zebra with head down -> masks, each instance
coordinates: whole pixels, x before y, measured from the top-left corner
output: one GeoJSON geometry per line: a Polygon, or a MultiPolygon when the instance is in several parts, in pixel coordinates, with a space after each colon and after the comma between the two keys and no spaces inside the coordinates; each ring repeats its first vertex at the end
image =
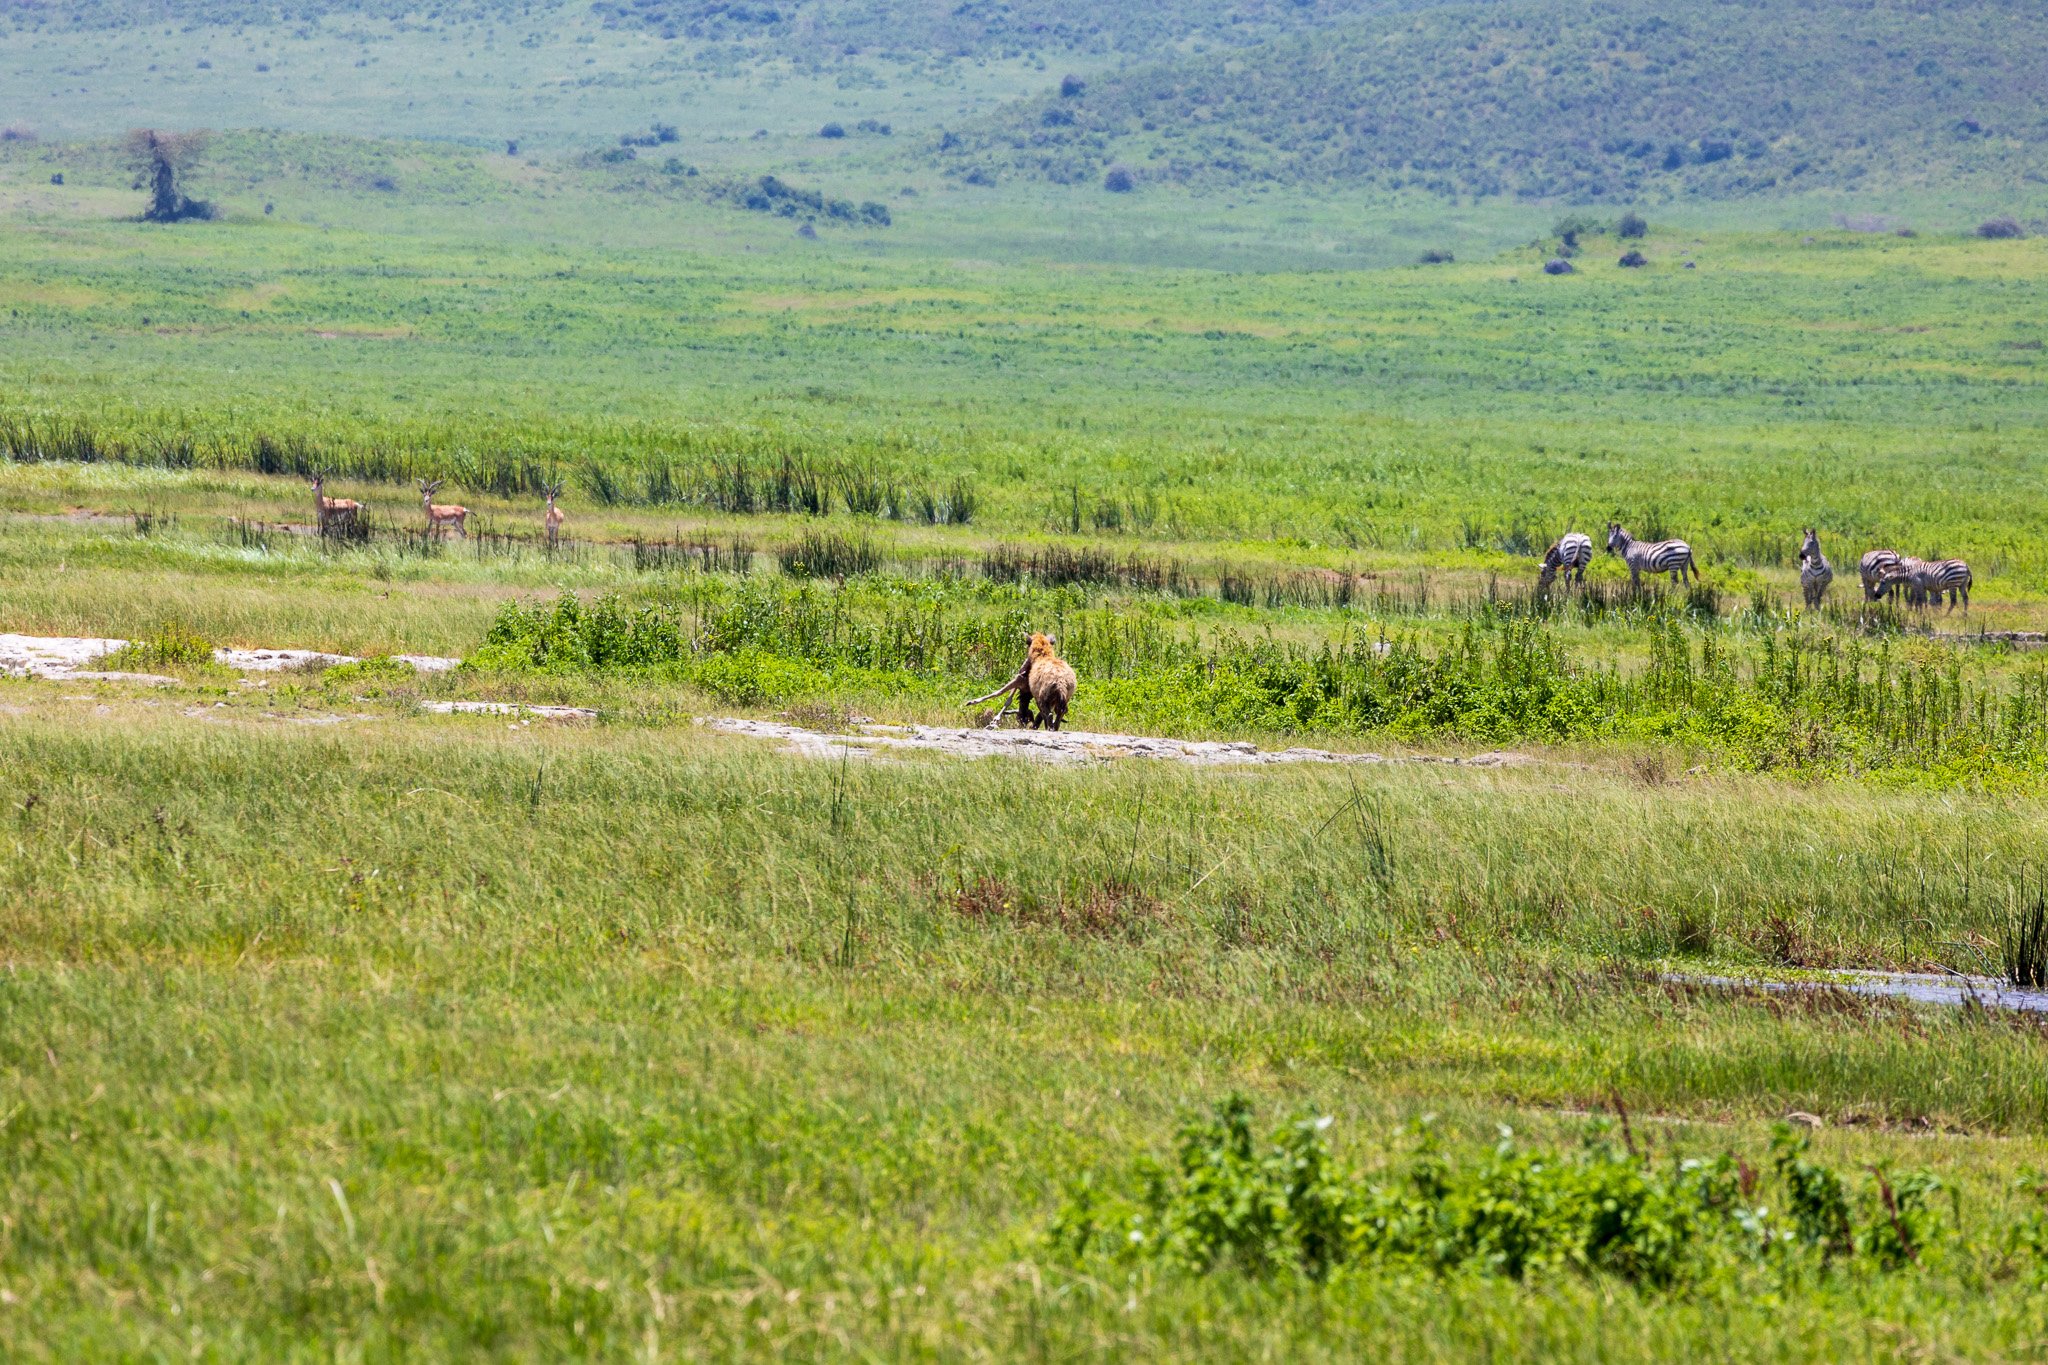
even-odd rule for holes
{"type": "Polygon", "coordinates": [[[1934,605],[1946,596],[1948,610],[1952,611],[1959,600],[1967,613],[1973,574],[1967,563],[1960,559],[1925,561],[1908,558],[1883,573],[1877,584],[1875,596],[1881,597],[1904,590],[1909,604],[1917,608],[1934,605]]]}
{"type": "Polygon", "coordinates": [[[1548,590],[1561,569],[1568,584],[1575,581],[1583,585],[1586,569],[1592,559],[1592,541],[1585,533],[1569,532],[1551,545],[1543,557],[1539,574],[1539,589],[1548,590]]]}

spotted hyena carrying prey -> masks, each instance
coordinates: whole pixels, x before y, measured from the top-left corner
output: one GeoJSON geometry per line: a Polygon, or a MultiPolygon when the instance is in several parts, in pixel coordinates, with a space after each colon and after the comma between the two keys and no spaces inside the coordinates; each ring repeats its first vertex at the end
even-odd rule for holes
{"type": "MultiPolygon", "coordinates": [[[[1017,697],[1020,723],[1036,728],[1060,729],[1077,686],[1077,679],[1073,669],[1056,655],[1055,637],[1034,633],[1028,637],[1027,657],[1013,678],[1001,688],[966,703],[970,707],[1012,693],[1017,697]]],[[[1003,708],[996,713],[999,720],[1003,708]]]]}

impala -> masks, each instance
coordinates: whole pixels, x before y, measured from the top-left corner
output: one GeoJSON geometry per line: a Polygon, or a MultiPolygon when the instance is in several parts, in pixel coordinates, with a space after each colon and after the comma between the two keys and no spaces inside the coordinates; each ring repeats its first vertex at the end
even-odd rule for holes
{"type": "Polygon", "coordinates": [[[442,480],[423,481],[419,483],[430,532],[439,532],[450,526],[454,527],[458,533],[466,538],[466,519],[469,510],[464,506],[435,504],[432,497],[444,485],[442,480]]]}

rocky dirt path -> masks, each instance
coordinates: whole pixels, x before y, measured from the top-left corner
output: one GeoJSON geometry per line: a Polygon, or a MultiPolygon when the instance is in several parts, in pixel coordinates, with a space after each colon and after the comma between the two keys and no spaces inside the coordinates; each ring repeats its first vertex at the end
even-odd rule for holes
{"type": "Polygon", "coordinates": [[[698,723],[718,732],[778,741],[788,750],[811,758],[877,757],[896,751],[930,751],[971,758],[1006,757],[1072,765],[1135,758],[1159,759],[1207,767],[1254,765],[1420,763],[1481,767],[1518,766],[1536,761],[1527,755],[1495,751],[1466,758],[1345,753],[1306,748],[1263,750],[1247,742],[1202,741],[1068,730],[1059,731],[967,729],[855,722],[849,732],[825,732],[780,722],[735,718],[705,718],[698,723]]]}
{"type": "MultiPolygon", "coordinates": [[[[36,678],[169,683],[177,681],[157,675],[102,670],[95,666],[109,654],[131,642],[122,639],[89,637],[43,637],[0,633],[0,673],[36,678]]],[[[215,662],[242,672],[273,672],[315,663],[330,666],[361,661],[357,657],[306,650],[221,648],[215,651],[215,662]]],[[[442,672],[458,667],[460,660],[441,656],[394,655],[394,659],[411,665],[420,672],[442,672]]]]}

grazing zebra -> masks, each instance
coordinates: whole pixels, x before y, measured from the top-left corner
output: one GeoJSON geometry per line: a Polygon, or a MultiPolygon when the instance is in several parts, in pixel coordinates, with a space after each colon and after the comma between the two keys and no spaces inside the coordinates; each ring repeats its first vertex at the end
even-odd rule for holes
{"type": "Polygon", "coordinates": [[[1632,587],[1640,588],[1640,576],[1646,572],[1654,574],[1670,573],[1676,583],[1685,583],[1688,571],[1696,582],[1700,576],[1691,549],[1684,541],[1675,539],[1656,542],[1638,542],[1618,523],[1610,522],[1608,527],[1607,552],[1620,554],[1629,568],[1632,587]]]}
{"type": "Polygon", "coordinates": [[[1867,601],[1876,601],[1882,595],[1878,589],[1879,582],[1883,575],[1905,562],[1905,557],[1891,549],[1872,549],[1862,556],[1859,563],[1859,574],[1867,601]]]}
{"type": "Polygon", "coordinates": [[[1821,550],[1815,528],[1805,528],[1805,539],[1799,552],[1800,581],[1806,606],[1811,609],[1820,606],[1834,576],[1832,566],[1821,550]]]}
{"type": "Polygon", "coordinates": [[[1563,569],[1567,585],[1575,580],[1583,585],[1586,569],[1592,558],[1592,541],[1585,533],[1569,532],[1550,546],[1543,558],[1539,578],[1539,588],[1548,589],[1556,577],[1559,570],[1563,569]]]}
{"type": "Polygon", "coordinates": [[[1900,564],[1882,575],[1878,585],[1879,595],[1894,593],[1904,586],[1910,604],[1915,607],[1930,606],[1946,597],[1948,610],[1953,610],[1959,599],[1967,612],[1973,575],[1966,562],[1958,559],[1927,562],[1905,558],[1900,564]]]}

